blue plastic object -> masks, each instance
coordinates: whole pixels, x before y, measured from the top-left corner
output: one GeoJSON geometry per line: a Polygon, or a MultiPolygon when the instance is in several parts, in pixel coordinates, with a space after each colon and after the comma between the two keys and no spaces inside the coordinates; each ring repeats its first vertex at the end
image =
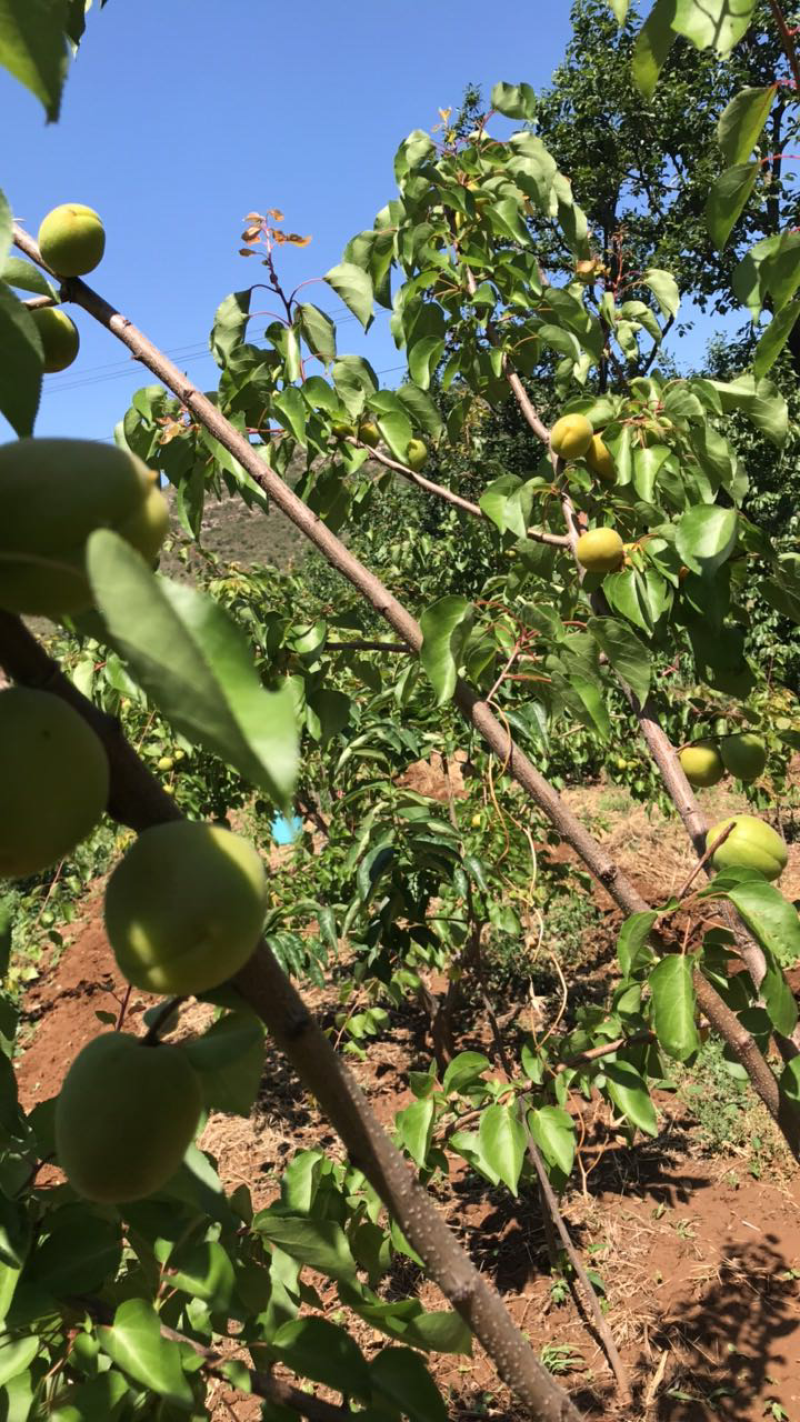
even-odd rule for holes
{"type": "Polygon", "coordinates": [[[295,815],[288,819],[278,812],[273,819],[271,827],[272,838],[276,844],[280,846],[294,843],[302,833],[303,824],[302,819],[295,815]]]}

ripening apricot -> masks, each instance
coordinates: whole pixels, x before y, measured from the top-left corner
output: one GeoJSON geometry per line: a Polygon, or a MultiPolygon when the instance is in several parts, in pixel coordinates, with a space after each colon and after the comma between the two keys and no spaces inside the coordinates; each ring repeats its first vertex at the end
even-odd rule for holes
{"type": "Polygon", "coordinates": [[[16,878],[37,873],[58,862],[89,835],[105,810],[109,789],[109,767],[104,747],[82,716],[56,694],[20,687],[13,687],[0,693],[0,877],[16,878]]]}
{"type": "Polygon", "coordinates": [[[708,788],[718,783],[725,774],[725,768],[719,748],[710,740],[702,740],[686,747],[680,752],[679,760],[687,779],[692,786],[699,788],[708,788]]]}
{"type": "Polygon", "coordinates": [[[98,266],[103,256],[105,247],[105,233],[101,219],[95,210],[83,204],[68,203],[58,206],[49,212],[40,225],[38,236],[39,249],[44,261],[53,272],[62,277],[84,276],[98,266]]]}
{"type": "Polygon", "coordinates": [[[75,360],[79,351],[80,339],[77,327],[65,312],[55,307],[43,307],[32,310],[30,314],[38,330],[44,353],[44,373],[54,373],[67,369],[75,360]]]}
{"type": "Polygon", "coordinates": [[[785,868],[788,860],[787,848],[781,836],[770,826],[758,818],[744,814],[724,819],[707,832],[707,844],[711,845],[730,825],[734,826],[731,833],[712,856],[714,866],[719,869],[734,867],[747,867],[757,869],[768,880],[777,879],[785,868]]]}
{"type": "Polygon", "coordinates": [[[406,452],[406,462],[409,468],[416,472],[420,472],[427,462],[428,454],[428,449],[426,444],[423,440],[416,438],[412,438],[408,444],[406,452]]]}
{"type": "Polygon", "coordinates": [[[234,975],[251,957],[262,930],[266,900],[266,883],[263,864],[255,848],[247,840],[219,826],[182,820],[159,824],[143,831],[111,874],[104,897],[106,930],[121,972],[133,985],[154,993],[186,995],[209,991],[234,975]]]}
{"type": "Polygon", "coordinates": [[[361,442],[372,448],[376,448],[380,444],[381,437],[379,429],[376,423],[370,420],[366,420],[359,425],[358,436],[361,442]]]}
{"type": "Polygon", "coordinates": [[[141,1199],[162,1187],[176,1173],[197,1129],[202,1109],[200,1081],[180,1047],[162,1044],[145,1046],[142,1041],[126,1033],[110,1032],[95,1038],[75,1058],[63,1083],[55,1109],[55,1136],[57,1159],[71,1186],[80,1194],[97,1203],[115,1204],[141,1199]]]}
{"type": "Polygon", "coordinates": [[[618,533],[614,529],[598,528],[585,533],[578,539],[575,552],[579,562],[587,571],[604,574],[620,567],[624,557],[624,544],[618,533]]]}
{"type": "Polygon", "coordinates": [[[753,732],[743,732],[723,738],[720,744],[720,751],[723,763],[730,774],[745,783],[755,781],[763,772],[767,763],[767,748],[762,738],[753,732]]]}
{"type": "Polygon", "coordinates": [[[602,482],[610,485],[616,482],[617,473],[615,464],[611,453],[599,434],[594,434],[585,454],[586,462],[591,470],[602,482]]]}
{"type": "Polygon", "coordinates": [[[168,507],[157,486],[157,477],[136,455],[117,447],[82,439],[24,438],[0,447],[0,607],[12,612],[58,617],[90,608],[93,600],[85,569],[85,545],[90,534],[98,528],[110,528],[124,538],[150,562],[154,561],[168,528],[168,507]]]}
{"type": "Polygon", "coordinates": [[[567,461],[583,457],[589,448],[594,434],[590,421],[580,414],[568,414],[558,419],[553,426],[550,435],[551,448],[559,457],[567,461]]]}

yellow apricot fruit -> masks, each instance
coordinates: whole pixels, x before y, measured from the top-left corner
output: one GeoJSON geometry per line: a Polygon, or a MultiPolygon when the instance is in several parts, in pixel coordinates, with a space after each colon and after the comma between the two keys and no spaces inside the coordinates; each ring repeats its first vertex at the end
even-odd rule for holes
{"type": "Polygon", "coordinates": [[[346,422],[337,422],[332,425],[332,432],[335,438],[340,441],[344,441],[352,437],[357,433],[354,425],[346,422]]]}
{"type": "Polygon", "coordinates": [[[64,1080],[55,1108],[55,1138],[57,1159],[71,1186],[82,1196],[97,1203],[116,1204],[142,1199],[162,1187],[176,1173],[197,1129],[203,1105],[200,1081],[181,1048],[164,1044],[148,1046],[128,1033],[110,1032],[95,1038],[76,1056],[64,1080]]]}
{"type": "Polygon", "coordinates": [[[261,933],[266,903],[266,880],[262,862],[255,848],[245,839],[217,825],[181,820],[156,825],[143,831],[110,876],[105,895],[105,926],[121,972],[135,986],[154,993],[188,995],[210,990],[233,976],[250,959],[261,933]]]}
{"type": "Polygon", "coordinates": [[[581,414],[568,414],[558,419],[553,426],[550,435],[551,448],[559,457],[567,461],[583,457],[589,448],[594,434],[593,425],[581,414]]]}
{"type": "Polygon", "coordinates": [[[753,732],[743,732],[723,738],[720,744],[720,751],[723,763],[730,774],[744,783],[749,783],[758,779],[765,769],[767,762],[767,748],[762,738],[753,732]]]}
{"type": "Polygon", "coordinates": [[[129,451],[90,440],[45,438],[24,438],[0,447],[0,607],[12,612],[55,617],[86,610],[93,600],[85,569],[85,546],[89,535],[98,528],[111,528],[153,563],[168,529],[168,507],[157,486],[157,476],[129,451]]]}
{"type": "Polygon", "coordinates": [[[49,212],[40,225],[38,236],[39,249],[45,263],[56,274],[63,277],[73,277],[85,275],[97,267],[102,259],[105,248],[105,233],[101,219],[95,210],[83,204],[67,203],[58,206],[49,212]]]}
{"type": "Polygon", "coordinates": [[[157,768],[162,771],[165,772],[172,770],[174,765],[174,759],[170,756],[161,756],[157,762],[157,768]]]}
{"type": "Polygon", "coordinates": [[[37,873],[58,862],[90,834],[105,810],[109,791],[109,768],[104,746],[80,714],[53,693],[14,686],[0,693],[0,877],[15,878],[37,873]]]}
{"type": "Polygon", "coordinates": [[[416,438],[412,438],[408,444],[406,452],[406,462],[409,468],[416,472],[420,472],[427,462],[428,454],[427,446],[423,440],[416,438]]]}
{"type": "Polygon", "coordinates": [[[602,482],[610,485],[616,482],[617,472],[612,455],[599,434],[594,434],[585,454],[586,462],[591,470],[602,482]]]}
{"type": "Polygon", "coordinates": [[[788,860],[787,847],[779,834],[763,821],[750,815],[743,814],[724,819],[707,832],[707,845],[711,845],[729,826],[733,826],[731,833],[712,856],[713,865],[718,869],[734,867],[749,867],[760,871],[768,881],[777,879],[785,868],[788,860]]]}
{"type": "Polygon", "coordinates": [[[380,444],[381,436],[377,424],[373,421],[368,420],[361,423],[358,432],[358,436],[361,442],[372,448],[376,448],[380,444]]]}
{"type": "Polygon", "coordinates": [[[725,773],[725,767],[718,746],[711,741],[702,740],[685,747],[679,754],[680,764],[691,786],[699,788],[708,788],[718,783],[725,773]]]}
{"type": "Polygon", "coordinates": [[[471,818],[471,825],[473,828],[477,828],[481,826],[482,822],[482,818],[479,813],[475,813],[471,818]]]}
{"type": "Polygon", "coordinates": [[[615,530],[607,528],[597,528],[581,535],[576,544],[576,556],[579,562],[587,571],[604,574],[620,567],[624,557],[624,548],[623,541],[615,530]]]}
{"type": "Polygon", "coordinates": [[[43,307],[32,310],[30,314],[38,330],[44,353],[43,373],[55,373],[68,368],[75,360],[79,351],[80,339],[77,327],[67,314],[58,308],[52,307],[43,307]]]}

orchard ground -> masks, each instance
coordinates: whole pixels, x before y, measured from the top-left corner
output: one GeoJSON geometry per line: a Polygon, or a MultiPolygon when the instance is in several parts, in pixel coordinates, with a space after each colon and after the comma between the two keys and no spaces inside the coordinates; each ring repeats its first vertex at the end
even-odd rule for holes
{"type": "MultiPolygon", "coordinates": [[[[604,1292],[610,1324],[634,1383],[636,1403],[628,1417],[663,1422],[800,1418],[800,1185],[765,1113],[726,1072],[717,1045],[709,1042],[693,1070],[676,1072],[673,1090],[656,1090],[660,1135],[629,1147],[600,1099],[570,1103],[583,1117],[582,1167],[564,1201],[565,1213],[583,1257],[604,1292]]],[[[439,1207],[487,1276],[493,1279],[517,1322],[569,1388],[588,1419],[619,1417],[605,1356],[567,1289],[550,1271],[537,1199],[526,1192],[515,1202],[503,1188],[493,1192],[452,1155],[450,1177],[432,1186],[439,1207]]],[[[49,963],[45,958],[25,995],[21,1054],[15,1066],[25,1110],[57,1094],[67,1061],[118,1012],[125,988],[103,934],[99,886],[88,893],[66,949],[49,963]]],[[[321,1148],[337,1156],[342,1144],[314,1111],[279,1054],[268,1043],[261,1092],[250,1119],[213,1114],[200,1143],[216,1157],[226,1190],[247,1183],[257,1208],[276,1198],[280,1174],[298,1149],[321,1148]]],[[[625,790],[608,783],[565,792],[569,802],[652,902],[662,902],[686,880],[694,863],[682,828],[634,805],[625,790]]],[[[619,913],[597,888],[591,895],[574,894],[547,924],[546,945],[569,965],[570,995],[604,998],[613,977],[619,913]]],[[[385,1127],[412,1099],[407,1074],[429,1063],[425,1018],[409,1007],[392,1013],[385,1033],[352,1068],[385,1127]]],[[[430,1361],[455,1418],[484,1417],[516,1422],[523,1415],[497,1383],[492,1365],[477,1348],[472,1359],[438,1354],[430,1361]]],[[[512,965],[533,983],[532,1006],[524,1001],[519,1026],[545,1031],[559,1009],[557,982],[541,953],[533,963],[512,965]]],[[[427,1307],[442,1307],[436,1288],[398,1255],[386,1297],[418,1294],[427,1307]]],[[[446,801],[448,790],[441,768],[418,763],[402,779],[420,793],[446,801]]],[[[219,1386],[213,1417],[255,1422],[260,1408],[219,1386]]],[[[724,784],[700,795],[710,821],[748,807],[724,784]]],[[[332,1024],[338,1006],[335,971],[309,996],[323,1023],[332,1024]]],[[[800,897],[800,842],[792,845],[781,887],[788,899],[800,897]]],[[[198,1003],[181,1016],[179,1033],[186,1036],[207,1027],[214,1009],[198,1003]]],[[[368,1356],[386,1342],[354,1316],[346,1322],[368,1356]]],[[[125,1025],[136,1032],[152,999],[133,989],[125,1025]]],[[[340,1307],[332,1283],[315,1279],[328,1317],[340,1307]]],[[[492,1048],[480,1024],[459,1040],[459,1048],[492,1048]]],[[[272,850],[273,864],[292,859],[293,849],[272,850]]],[[[459,794],[459,770],[453,766],[451,792],[459,794]]],[[[798,989],[800,966],[789,977],[798,989]]],[[[498,1011],[508,1009],[498,991],[498,1011]]]]}

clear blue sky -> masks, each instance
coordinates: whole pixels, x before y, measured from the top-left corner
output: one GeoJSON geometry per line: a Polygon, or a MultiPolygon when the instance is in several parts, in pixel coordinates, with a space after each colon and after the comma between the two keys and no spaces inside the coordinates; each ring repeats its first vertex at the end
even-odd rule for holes
{"type": "MultiPolygon", "coordinates": [[[[107,230],[107,254],[92,281],[202,386],[214,382],[216,368],[205,346],[214,310],[225,294],[260,279],[262,268],[237,256],[245,213],[279,206],[289,228],[314,237],[304,251],[285,250],[284,270],[291,284],[323,273],[339,260],[346,241],[394,194],[392,160],[398,143],[414,128],[432,128],[442,107],[457,106],[467,81],[482,85],[487,95],[496,79],[544,85],[562,56],[569,34],[569,0],[506,0],[498,18],[483,0],[460,0],[456,7],[419,0],[351,0],[345,8],[316,0],[278,4],[271,0],[110,0],[104,10],[91,9],[83,45],[67,84],[61,121],[46,127],[38,102],[0,70],[0,101],[7,136],[2,182],[14,212],[34,234],[44,213],[62,201],[82,201],[100,210],[107,230]]],[[[79,311],[82,347],[78,362],[66,372],[47,377],[36,433],[108,438],[147,373],[132,364],[119,343],[79,311]]],[[[351,317],[339,329],[339,351],[360,350],[382,371],[401,361],[383,320],[363,342],[351,317]]],[[[346,315],[328,287],[310,287],[307,298],[346,315]]]]}

